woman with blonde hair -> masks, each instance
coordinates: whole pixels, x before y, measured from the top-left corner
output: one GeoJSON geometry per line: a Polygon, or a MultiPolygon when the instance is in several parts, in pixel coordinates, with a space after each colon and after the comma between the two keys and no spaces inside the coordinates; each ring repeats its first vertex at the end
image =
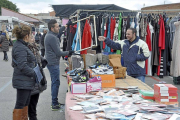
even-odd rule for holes
{"type": "Polygon", "coordinates": [[[17,40],[14,44],[14,45],[12,49],[12,66],[14,69],[14,71],[12,80],[12,84],[15,89],[17,89],[16,103],[13,112],[13,120],[28,120],[28,107],[30,100],[31,95],[31,91],[34,89],[36,81],[36,74],[33,69],[35,68],[37,64],[36,59],[33,53],[28,47],[28,45],[31,40],[32,35],[31,34],[31,29],[29,26],[23,25],[22,27],[16,26],[15,27],[13,30],[13,35],[14,33],[17,39],[17,40]]]}
{"type": "Polygon", "coordinates": [[[0,36],[0,40],[1,48],[4,54],[4,58],[3,59],[4,61],[8,61],[8,58],[7,51],[9,51],[9,36],[7,31],[5,30],[3,30],[0,36]]]}

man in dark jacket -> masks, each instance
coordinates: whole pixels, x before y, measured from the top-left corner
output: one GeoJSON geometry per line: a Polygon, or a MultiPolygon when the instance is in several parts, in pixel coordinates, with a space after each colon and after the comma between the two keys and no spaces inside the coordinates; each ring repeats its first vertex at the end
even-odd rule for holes
{"type": "Polygon", "coordinates": [[[124,66],[127,67],[127,73],[128,75],[141,80],[143,82],[145,82],[145,74],[146,76],[145,67],[145,60],[148,59],[149,55],[149,49],[146,43],[137,36],[136,35],[136,29],[132,28],[129,28],[126,33],[127,40],[119,40],[116,42],[113,41],[108,38],[106,38],[103,36],[99,36],[99,41],[104,41],[107,45],[113,49],[117,50],[121,50],[122,51],[122,55],[124,62],[124,66]]]}
{"type": "Polygon", "coordinates": [[[41,38],[40,43],[41,55],[42,56],[44,57],[45,53],[44,40],[45,37],[47,33],[47,30],[44,29],[43,32],[43,34],[41,38]]]}
{"type": "Polygon", "coordinates": [[[59,32],[59,25],[56,20],[53,19],[49,21],[48,26],[49,31],[48,32],[45,37],[45,56],[47,60],[48,64],[47,67],[50,73],[51,79],[51,88],[52,104],[51,109],[54,110],[59,110],[60,108],[60,103],[58,101],[58,95],[60,83],[60,71],[59,67],[60,57],[62,56],[73,55],[71,54],[75,52],[73,51],[61,51],[60,47],[60,43],[59,40],[57,36],[59,32]]]}

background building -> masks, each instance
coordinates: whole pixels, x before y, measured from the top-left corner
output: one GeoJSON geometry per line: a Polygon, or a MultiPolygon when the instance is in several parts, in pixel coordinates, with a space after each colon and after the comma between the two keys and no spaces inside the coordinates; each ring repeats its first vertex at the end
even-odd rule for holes
{"type": "MultiPolygon", "coordinates": [[[[153,13],[162,13],[162,11],[153,11],[154,10],[164,10],[164,12],[168,15],[173,16],[177,16],[179,14],[180,10],[180,3],[174,3],[172,4],[165,4],[152,6],[146,7],[144,7],[140,10],[152,10],[152,14],[153,13]]],[[[145,13],[147,12],[142,12],[145,13]]],[[[147,13],[149,13],[148,11],[147,13]]]]}
{"type": "Polygon", "coordinates": [[[25,14],[27,15],[34,18],[39,19],[41,21],[42,21],[44,22],[40,24],[43,25],[46,27],[47,27],[47,23],[52,19],[56,19],[58,23],[61,23],[60,19],[58,18],[60,17],[55,17],[55,13],[53,10],[52,12],[46,13],[30,14],[25,14]]]}

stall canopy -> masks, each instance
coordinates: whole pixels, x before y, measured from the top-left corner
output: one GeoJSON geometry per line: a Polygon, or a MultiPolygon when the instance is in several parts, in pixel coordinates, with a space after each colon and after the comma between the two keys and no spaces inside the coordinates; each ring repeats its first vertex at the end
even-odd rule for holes
{"type": "MultiPolygon", "coordinates": [[[[94,5],[79,5],[69,4],[67,5],[52,5],[53,8],[56,14],[56,16],[62,17],[66,17],[67,18],[71,15],[77,10],[108,10],[106,11],[111,10],[127,10],[125,11],[129,10],[122,7],[116,6],[118,5],[110,4],[102,4],[98,5],[100,4],[94,5]]],[[[97,11],[94,11],[94,13],[97,13],[97,11]]],[[[93,12],[90,13],[93,14],[93,12]]]]}

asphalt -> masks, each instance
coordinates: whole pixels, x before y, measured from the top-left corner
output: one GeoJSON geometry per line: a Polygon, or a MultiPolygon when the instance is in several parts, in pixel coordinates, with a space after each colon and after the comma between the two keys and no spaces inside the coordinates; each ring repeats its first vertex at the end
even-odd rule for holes
{"type": "MultiPolygon", "coordinates": [[[[12,120],[12,113],[15,105],[16,97],[16,88],[15,90],[12,86],[12,79],[13,69],[11,66],[11,60],[12,62],[11,55],[11,47],[10,50],[8,53],[9,61],[6,61],[8,62],[3,61],[3,52],[0,52],[0,120],[12,120]]],[[[50,109],[51,103],[51,81],[49,73],[49,72],[46,67],[44,70],[46,75],[47,83],[47,90],[46,90],[42,93],[40,95],[39,101],[37,107],[37,112],[38,120],[65,120],[65,113],[62,111],[51,111],[51,107],[50,109]]],[[[60,63],[60,79],[61,83],[58,96],[59,102],[64,103],[65,103],[65,99],[67,90],[67,85],[66,78],[61,75],[64,74],[65,65],[63,64],[67,62],[68,61],[61,60],[60,63]]],[[[165,78],[161,79],[156,76],[154,77],[155,76],[151,77],[146,77],[146,83],[153,88],[153,85],[158,83],[161,81],[165,81],[166,83],[173,84],[173,78],[168,76],[164,77],[165,78]]],[[[179,92],[178,99],[180,96],[180,85],[175,85],[178,89],[178,94],[179,92]]],[[[179,100],[180,103],[180,99],[179,100]]]]}

